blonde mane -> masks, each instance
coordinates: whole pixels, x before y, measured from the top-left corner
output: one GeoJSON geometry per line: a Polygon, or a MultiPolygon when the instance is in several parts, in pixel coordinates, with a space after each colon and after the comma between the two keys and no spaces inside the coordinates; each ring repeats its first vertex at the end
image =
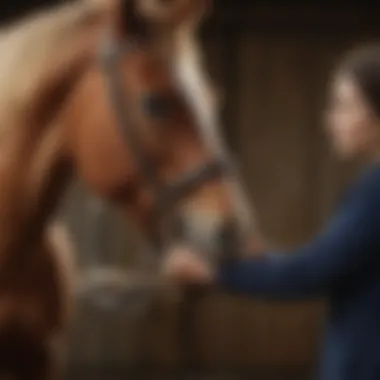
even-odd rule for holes
{"type": "MultiPolygon", "coordinates": [[[[220,106],[218,95],[206,70],[203,63],[203,57],[199,43],[196,37],[196,24],[189,24],[177,35],[176,42],[176,58],[175,69],[180,82],[190,104],[192,105],[194,113],[198,119],[200,128],[201,128],[205,142],[215,155],[223,157],[227,154],[228,150],[221,136],[220,106]]],[[[227,183],[231,192],[234,196],[236,207],[241,217],[241,229],[248,231],[256,225],[257,219],[255,211],[247,201],[248,197],[238,183],[243,183],[238,172],[235,172],[235,178],[239,181],[230,181],[227,183]]]]}
{"type": "Polygon", "coordinates": [[[208,144],[216,149],[223,145],[220,139],[220,122],[218,119],[220,109],[216,90],[206,69],[204,63],[204,58],[201,47],[196,35],[196,24],[190,24],[180,30],[176,37],[175,46],[175,68],[178,78],[198,120],[208,144]]]}
{"type": "Polygon", "coordinates": [[[90,22],[98,18],[104,13],[104,6],[99,2],[87,0],[65,3],[53,8],[44,9],[25,18],[0,29],[0,133],[11,124],[17,114],[29,101],[44,80],[45,73],[52,64],[52,59],[60,55],[61,47],[74,40],[82,28],[90,22]]]}

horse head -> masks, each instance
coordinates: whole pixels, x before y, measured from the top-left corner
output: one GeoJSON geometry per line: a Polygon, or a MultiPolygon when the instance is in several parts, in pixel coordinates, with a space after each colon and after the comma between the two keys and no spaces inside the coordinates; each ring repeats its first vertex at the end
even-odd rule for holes
{"type": "Polygon", "coordinates": [[[160,1],[156,0],[122,0],[113,2],[114,11],[101,35],[97,58],[76,87],[69,105],[65,110],[67,151],[79,176],[92,192],[116,205],[119,210],[132,216],[156,251],[162,252],[178,244],[191,246],[202,253],[201,260],[211,266],[239,251],[251,222],[245,197],[231,159],[220,137],[219,106],[209,78],[204,69],[195,33],[200,20],[209,8],[209,2],[205,0],[160,1]]]}

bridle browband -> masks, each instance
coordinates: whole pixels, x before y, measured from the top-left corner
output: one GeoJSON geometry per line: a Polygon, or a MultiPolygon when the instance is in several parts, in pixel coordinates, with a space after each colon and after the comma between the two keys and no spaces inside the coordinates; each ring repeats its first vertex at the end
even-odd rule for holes
{"type": "Polygon", "coordinates": [[[107,88],[112,108],[117,119],[117,123],[125,143],[132,154],[136,164],[141,173],[143,180],[152,192],[154,196],[154,209],[151,219],[151,229],[150,233],[151,243],[155,250],[162,250],[168,240],[177,238],[174,236],[163,236],[160,226],[161,219],[169,209],[180,199],[190,193],[205,182],[218,177],[231,174],[231,163],[223,157],[217,157],[191,171],[186,173],[173,183],[167,184],[162,182],[158,177],[154,162],[144,153],[144,148],[133,119],[132,112],[128,112],[128,105],[125,92],[122,86],[123,82],[120,71],[117,66],[120,59],[136,49],[136,45],[129,40],[120,42],[114,37],[107,33],[100,45],[100,63],[107,82],[107,88]]]}

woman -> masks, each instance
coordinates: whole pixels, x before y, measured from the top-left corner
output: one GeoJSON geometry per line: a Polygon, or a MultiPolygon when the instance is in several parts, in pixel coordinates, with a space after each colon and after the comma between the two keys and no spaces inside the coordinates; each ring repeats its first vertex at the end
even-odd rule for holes
{"type": "Polygon", "coordinates": [[[335,215],[322,232],[310,243],[288,254],[272,252],[235,262],[220,269],[218,274],[211,273],[195,259],[196,255],[186,251],[179,252],[171,257],[166,266],[167,273],[179,281],[205,282],[218,284],[228,291],[242,294],[299,299],[324,295],[329,297],[330,308],[320,374],[320,380],[380,380],[380,46],[371,46],[350,53],[335,73],[332,81],[330,102],[326,120],[327,132],[336,153],[343,159],[365,159],[367,166],[347,193],[335,215]]]}

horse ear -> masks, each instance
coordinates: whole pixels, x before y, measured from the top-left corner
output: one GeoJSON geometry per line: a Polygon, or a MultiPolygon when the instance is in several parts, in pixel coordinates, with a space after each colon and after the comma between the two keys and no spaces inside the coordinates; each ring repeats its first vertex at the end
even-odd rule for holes
{"type": "Polygon", "coordinates": [[[121,29],[123,33],[132,36],[139,37],[139,38],[148,36],[149,28],[149,24],[147,20],[143,15],[140,9],[139,0],[121,0],[121,7],[119,17],[121,29]]]}
{"type": "Polygon", "coordinates": [[[184,24],[187,25],[191,25],[196,27],[201,20],[208,14],[211,13],[212,5],[212,0],[177,0],[177,6],[173,8],[172,13],[170,17],[170,21],[173,27],[179,27],[184,24]]]}
{"type": "Polygon", "coordinates": [[[210,12],[212,5],[212,0],[170,0],[172,1],[164,0],[140,0],[140,8],[146,17],[147,17],[152,21],[167,27],[170,28],[174,28],[179,27],[184,24],[189,25],[196,25],[206,13],[210,12]]]}

